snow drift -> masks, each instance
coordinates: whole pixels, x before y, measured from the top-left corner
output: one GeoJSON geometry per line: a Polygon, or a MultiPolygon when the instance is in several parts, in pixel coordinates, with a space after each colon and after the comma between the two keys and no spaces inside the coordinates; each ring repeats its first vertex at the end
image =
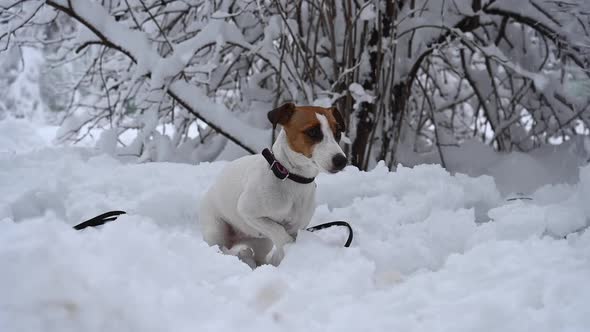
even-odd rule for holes
{"type": "Polygon", "coordinates": [[[301,232],[297,242],[287,248],[285,261],[278,268],[267,266],[252,271],[234,257],[226,256],[202,242],[196,226],[198,201],[225,163],[219,162],[195,166],[169,163],[127,164],[87,148],[47,147],[35,150],[5,139],[0,162],[0,331],[360,331],[590,331],[590,289],[586,285],[590,277],[590,234],[585,230],[590,216],[590,167],[581,168],[578,184],[544,185],[525,199],[511,200],[501,192],[491,176],[451,175],[439,166],[427,165],[390,172],[382,165],[367,173],[348,167],[343,173],[318,177],[318,206],[311,225],[338,219],[350,220],[356,234],[351,248],[341,248],[346,233],[330,230],[315,233],[301,232]],[[75,232],[70,226],[110,209],[125,209],[129,214],[101,228],[75,232]]]}

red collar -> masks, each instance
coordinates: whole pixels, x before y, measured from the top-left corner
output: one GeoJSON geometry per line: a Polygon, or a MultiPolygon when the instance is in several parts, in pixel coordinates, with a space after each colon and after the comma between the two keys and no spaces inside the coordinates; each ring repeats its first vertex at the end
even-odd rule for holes
{"type": "Polygon", "coordinates": [[[316,178],[309,178],[305,177],[289,172],[286,167],[285,167],[276,159],[271,151],[267,147],[262,151],[262,155],[266,160],[269,164],[271,169],[276,177],[282,180],[289,179],[295,182],[302,184],[307,184],[313,182],[316,178]]]}

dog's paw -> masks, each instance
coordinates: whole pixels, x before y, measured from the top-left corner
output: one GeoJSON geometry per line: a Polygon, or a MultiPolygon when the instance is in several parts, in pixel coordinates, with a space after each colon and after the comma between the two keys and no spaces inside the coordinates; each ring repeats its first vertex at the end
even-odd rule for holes
{"type": "Polygon", "coordinates": [[[279,249],[275,247],[267,256],[266,259],[267,263],[272,265],[274,266],[278,266],[285,256],[283,248],[279,249]]]}
{"type": "Polygon", "coordinates": [[[251,254],[250,256],[246,256],[244,257],[238,256],[238,259],[249,266],[250,268],[254,270],[257,266],[256,261],[255,261],[253,256],[251,254]]]}
{"type": "Polygon", "coordinates": [[[238,244],[229,249],[224,247],[220,249],[224,254],[229,255],[235,256],[241,261],[249,265],[252,269],[256,268],[256,263],[254,258],[255,254],[253,248],[245,244],[238,244]]]}
{"type": "Polygon", "coordinates": [[[282,234],[281,235],[277,240],[276,238],[273,242],[276,248],[282,248],[286,245],[295,241],[294,237],[285,232],[286,233],[282,234]]]}

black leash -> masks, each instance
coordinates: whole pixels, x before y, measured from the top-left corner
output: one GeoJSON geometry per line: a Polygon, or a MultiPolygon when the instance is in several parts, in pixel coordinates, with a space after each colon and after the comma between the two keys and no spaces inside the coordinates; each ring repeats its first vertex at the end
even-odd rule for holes
{"type": "Polygon", "coordinates": [[[314,232],[320,230],[335,226],[340,226],[347,227],[348,231],[348,236],[347,240],[344,245],[344,247],[348,247],[351,245],[353,238],[353,232],[352,228],[349,223],[348,223],[344,221],[332,221],[334,222],[330,222],[322,224],[321,224],[307,228],[306,230],[310,232],[314,232]]]}
{"type": "Polygon", "coordinates": [[[116,220],[119,215],[126,214],[126,212],[122,211],[110,211],[97,216],[83,222],[73,227],[73,228],[77,230],[81,230],[88,227],[94,227],[102,225],[108,222],[116,220]]]}
{"type": "MultiPolygon", "coordinates": [[[[117,219],[117,217],[123,214],[127,213],[123,211],[110,211],[97,216],[83,222],[75,226],[72,227],[77,230],[81,230],[88,227],[94,227],[99,226],[117,219]]],[[[352,228],[348,222],[342,221],[334,221],[310,227],[305,230],[312,232],[328,228],[335,226],[342,226],[348,228],[348,237],[344,247],[348,247],[351,245],[353,238],[353,232],[352,228]]]]}

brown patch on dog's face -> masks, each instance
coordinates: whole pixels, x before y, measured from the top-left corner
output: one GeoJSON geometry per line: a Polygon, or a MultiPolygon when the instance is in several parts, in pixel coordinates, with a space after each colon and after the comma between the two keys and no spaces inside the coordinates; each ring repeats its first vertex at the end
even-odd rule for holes
{"type": "Polygon", "coordinates": [[[285,108],[288,113],[288,119],[281,122],[286,133],[288,142],[291,149],[306,156],[306,157],[311,158],[314,146],[325,138],[322,131],[321,126],[316,114],[324,115],[328,121],[330,128],[335,139],[339,142],[341,134],[344,129],[344,122],[338,110],[334,108],[327,108],[311,106],[297,106],[293,108],[289,107],[285,108]]]}

